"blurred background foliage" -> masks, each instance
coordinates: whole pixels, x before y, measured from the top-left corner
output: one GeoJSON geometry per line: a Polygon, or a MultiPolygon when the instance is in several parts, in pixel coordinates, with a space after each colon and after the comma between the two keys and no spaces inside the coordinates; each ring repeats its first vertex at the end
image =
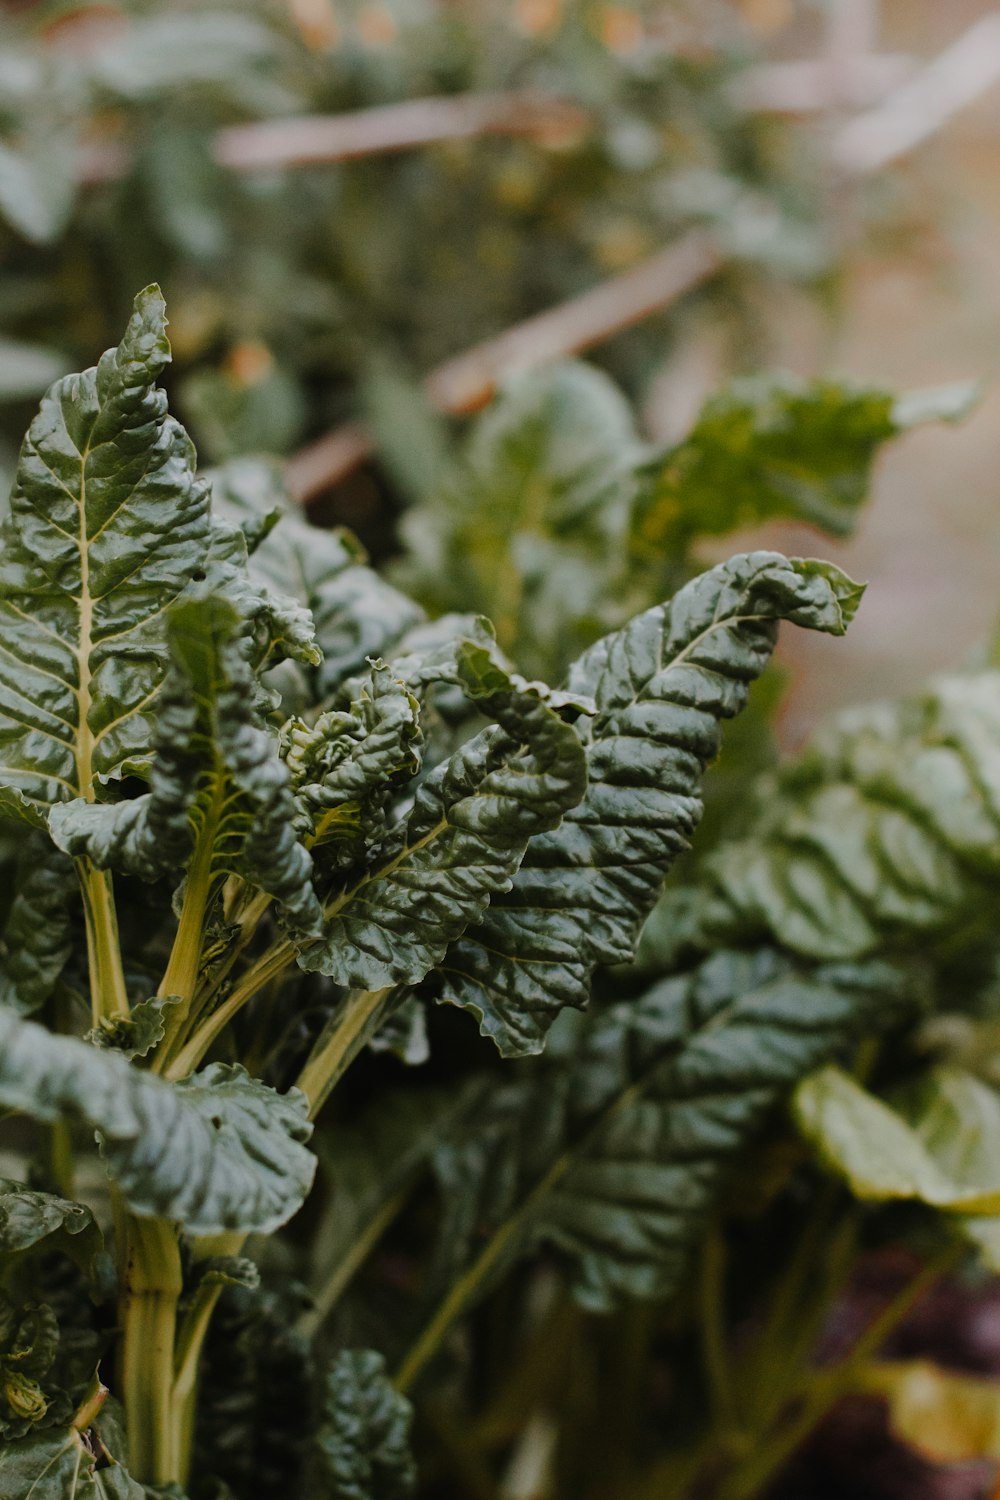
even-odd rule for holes
{"type": "MultiPolygon", "coordinates": [[[[959,439],[939,432],[973,403],[966,377],[995,369],[1000,317],[989,286],[989,192],[972,209],[955,195],[994,166],[931,143],[928,168],[915,167],[879,111],[933,53],[970,25],[981,90],[1000,69],[987,5],[883,5],[846,0],[268,0],[95,4],[41,0],[0,9],[0,469],[6,477],[39,392],[116,340],[135,289],[155,278],[165,287],[174,353],[169,394],[229,504],[258,519],[288,489],[319,524],[352,528],[384,575],[370,574],[339,536],[289,519],[257,557],[322,616],[331,672],[314,697],[423,626],[394,583],[431,612],[485,612],[518,665],[556,681],[578,650],[752,534],[835,556],[876,583],[848,644],[796,643],[793,708],[781,710],[789,666],[767,675],[713,774],[696,857],[682,860],[631,969],[602,976],[594,1033],[564,1027],[544,1061],[519,1065],[492,1114],[455,1096],[456,1076],[491,1095],[501,1077],[487,1048],[447,1011],[405,1007],[388,1049],[367,1058],[319,1135],[325,1186],[305,1225],[269,1251],[311,1287],[301,1307],[232,1296],[214,1346],[221,1406],[204,1421],[214,1469],[238,1495],[286,1492],[308,1335],[392,1349],[479,1228],[448,1219],[516,1120],[616,1013],[612,1004],[679,983],[694,1056],[705,1017],[692,965],[717,943],[771,942],[786,955],[760,972],[756,1041],[727,1012],[718,1045],[748,1046],[756,1085],[694,1194],[685,1233],[702,1235],[698,1268],[661,1297],[605,1315],[572,1303],[551,1257],[518,1268],[480,1303],[443,1374],[417,1391],[424,1494],[484,1500],[665,1500],[679,1496],[986,1496],[996,1452],[996,1281],[949,1281],[906,1322],[915,1269],[954,1237],[917,1192],[903,1205],[876,1200],[853,1161],[844,1187],[825,1181],[782,1107],[798,1077],[855,1042],[814,965],[892,948],[903,910],[932,1017],[868,1016],[871,1034],[895,1027],[890,1049],[861,1051],[858,1072],[918,1135],[944,1095],[916,1105],[903,1090],[944,1058],[995,1080],[998,952],[987,918],[994,870],[979,847],[931,848],[948,901],[923,903],[849,849],[850,831],[868,817],[877,849],[887,823],[868,776],[873,755],[916,824],[926,738],[965,754],[946,710],[956,694],[982,706],[973,677],[872,718],[850,718],[778,774],[774,724],[795,742],[827,702],[914,686],[988,635],[1000,549],[986,488],[995,460],[989,399],[959,439]],[[871,925],[833,954],[767,868],[796,857],[832,911],[852,910],[863,882],[888,892],[871,925]],[[830,1031],[800,1054],[767,1008],[788,963],[810,965],[830,1031]],[[897,1309],[891,1364],[841,1365],[883,1304],[897,1309]],[[271,1454],[253,1402],[278,1383],[290,1392],[282,1453],[271,1454]],[[889,456],[875,518],[854,538],[881,446],[914,431],[889,456]],[[898,1432],[960,1468],[940,1469],[887,1438],[887,1409],[898,1432]],[[919,1415],[930,1381],[939,1428],[929,1437],[919,1415]]],[[[330,1011],[331,998],[310,978],[288,1039],[291,1054],[330,1011]]],[[[797,1105],[823,1155],[816,1098],[797,1105]]]]}

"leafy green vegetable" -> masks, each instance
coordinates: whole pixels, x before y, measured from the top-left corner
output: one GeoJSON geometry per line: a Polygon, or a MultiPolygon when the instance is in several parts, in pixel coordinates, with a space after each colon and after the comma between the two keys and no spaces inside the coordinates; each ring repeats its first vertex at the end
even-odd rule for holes
{"type": "Polygon", "coordinates": [[[160,695],[154,739],[156,754],[150,770],[151,790],[146,796],[109,805],[79,800],[54,809],[49,822],[57,844],[76,858],[86,855],[99,869],[118,868],[150,879],[190,863],[188,881],[206,887],[208,901],[226,875],[238,874],[280,900],[299,923],[316,928],[321,914],[310,882],[311,860],[292,832],[293,807],[286,774],[277,760],[275,743],[254,711],[251,672],[242,651],[235,608],[222,597],[192,598],[172,609],[166,626],[171,664],[160,695]]]}
{"type": "Polygon", "coordinates": [[[455,676],[470,700],[498,722],[472,739],[421,783],[409,819],[390,834],[371,873],[329,902],[323,941],[302,951],[301,966],[325,973],[343,984],[369,990],[418,981],[443,957],[449,943],[484,912],[492,893],[508,888],[530,839],[556,826],[566,810],[578,802],[585,788],[586,768],[582,745],[560,710],[579,711],[575,701],[507,673],[484,645],[460,643],[455,656],[455,676]]]}
{"type": "Polygon", "coordinates": [[[884,391],[851,387],[826,380],[809,381],[788,375],[739,378],[709,400],[688,436],[648,465],[632,517],[630,549],[639,562],[685,548],[697,535],[718,535],[777,517],[792,517],[813,523],[836,537],[852,533],[869,486],[874,458],[883,444],[917,422],[960,419],[974,402],[975,388],[967,384],[896,399],[884,391]]]}

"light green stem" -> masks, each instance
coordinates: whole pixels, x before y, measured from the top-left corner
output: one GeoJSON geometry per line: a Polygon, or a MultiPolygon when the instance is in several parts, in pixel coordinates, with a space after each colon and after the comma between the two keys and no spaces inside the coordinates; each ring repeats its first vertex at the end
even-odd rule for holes
{"type": "Polygon", "coordinates": [[[102,1020],[130,1014],[122,961],[111,873],[96,870],[86,859],[77,864],[83,902],[87,943],[91,998],[92,1025],[97,1028],[102,1020]]]}
{"type": "Polygon", "coordinates": [[[297,1081],[297,1085],[306,1095],[310,1103],[310,1116],[315,1117],[337,1083],[353,1060],[376,1032],[395,993],[393,988],[374,991],[352,991],[324,1029],[297,1081]]]}
{"type": "Polygon", "coordinates": [[[174,1226],[163,1220],[136,1216],[120,1210],[117,1215],[121,1240],[121,1319],[123,1330],[123,1388],[128,1424],[131,1473],[143,1483],[161,1485],[180,1482],[184,1459],[177,1447],[173,1397],[175,1339],[178,1301],[183,1287],[178,1237],[174,1226]]]}

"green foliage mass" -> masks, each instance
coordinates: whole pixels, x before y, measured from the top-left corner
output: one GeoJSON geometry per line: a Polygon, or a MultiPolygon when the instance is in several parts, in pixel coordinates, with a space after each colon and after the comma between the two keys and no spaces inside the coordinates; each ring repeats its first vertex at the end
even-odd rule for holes
{"type": "MultiPolygon", "coordinates": [[[[460,468],[475,479],[464,511],[456,477],[418,503],[439,552],[402,560],[423,605],[371,570],[355,540],[289,513],[274,466],[242,459],[204,476],[157,383],[169,355],[162,297],[146,289],[119,344],[93,369],[55,383],[25,437],[0,557],[0,784],[10,878],[0,945],[0,1104],[12,1114],[14,1174],[0,1182],[0,1479],[12,1494],[137,1497],[299,1495],[391,1500],[414,1493],[440,1457],[421,1399],[476,1340],[479,1318],[504,1317],[495,1370],[535,1358],[549,1316],[572,1320],[642,1306],[681,1318],[738,1181],[758,1218],[832,1172],[873,1212],[904,1201],[929,1232],[992,1256],[1000,1180],[976,1130],[996,1107],[991,1085],[951,1058],[923,1065],[920,1032],[956,966],[956,933],[976,973],[986,1023],[996,825],[997,673],[987,668],[937,682],[920,702],[852,715],[721,819],[725,839],[690,861],[723,724],[744,712],[785,622],[837,637],[849,627],[863,592],[832,564],[755,550],[698,573],[696,536],[724,530],[723,476],[732,472],[730,523],[782,513],[850,524],[879,444],[913,421],[914,404],[829,384],[741,383],[711,404],[684,444],[655,456],[640,445],[626,399],[597,371],[566,364],[511,388],[473,429],[460,468]],[[525,574],[503,640],[480,614],[494,582],[480,560],[446,598],[430,586],[463,551],[470,516],[480,516],[502,578],[521,577],[526,535],[545,531],[552,568],[581,566],[594,586],[562,610],[525,574]],[[776,1141],[791,1162],[775,1174],[746,1168],[748,1154],[776,1141]],[[510,660],[522,647],[565,686],[523,677],[510,660]],[[881,1158],[865,1157],[866,1120],[884,1125],[881,1158]],[[883,1038],[900,1043],[908,1068],[879,1063],[883,1038]],[[849,1074],[860,1050],[879,1065],[863,1083],[849,1074]],[[800,1137],[778,1122],[793,1092],[800,1137]],[[640,554],[624,600],[615,584],[640,554]]],[[[956,414],[951,392],[921,398],[922,418],[956,414]]],[[[474,1462],[490,1474],[501,1461],[486,1439],[474,1462]]]]}

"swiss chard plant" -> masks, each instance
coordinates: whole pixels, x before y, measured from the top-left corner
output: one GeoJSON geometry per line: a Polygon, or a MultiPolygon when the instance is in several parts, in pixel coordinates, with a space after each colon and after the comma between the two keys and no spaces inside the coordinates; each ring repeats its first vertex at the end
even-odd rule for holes
{"type": "MultiPolygon", "coordinates": [[[[290,1320],[288,1284],[260,1300],[254,1250],[304,1208],[314,1182],[313,1119],[369,1045],[411,1046],[422,1009],[438,1000],[467,1009],[505,1057],[537,1053],[560,1012],[584,1006],[597,968],[626,961],[668,871],[699,823],[701,775],[770,658],[781,620],[838,636],[853,616],[861,591],[832,565],[757,551],[712,569],[584,651],[559,689],[517,675],[482,618],[446,615],[435,623],[368,570],[346,536],[319,533],[233,493],[233,475],[205,479],[156,382],[169,358],[161,294],[141,292],[120,346],[50,389],[23,443],[0,552],[0,795],[11,871],[3,933],[0,1088],[14,1155],[32,1165],[0,1193],[0,1492],[14,1496],[135,1496],[146,1486],[203,1487],[214,1474],[241,1495],[257,1494],[219,1417],[227,1375],[266,1356],[253,1319],[290,1320]]],[[[677,1030],[764,988],[779,1010],[794,981],[779,961],[745,975],[723,961],[677,1006],[605,1011],[582,1037],[557,1049],[558,1086],[541,1073],[438,1102],[447,1240],[425,1274],[425,1322],[389,1382],[381,1354],[343,1347],[305,1393],[282,1442],[303,1494],[403,1495],[413,1481],[402,1395],[470,1300],[470,1290],[530,1247],[549,1243],[573,1260],[590,1303],[662,1287],[675,1260],[671,1153],[647,1166],[643,1192],[609,1211],[607,1191],[634,1151],[648,1155],[648,1108],[685,1084],[675,1074],[677,1030]],[[490,1173],[512,1131],[521,1143],[515,1169],[490,1173]]],[[[363,1250],[383,1195],[407,1174],[407,1150],[398,1144],[352,1226],[348,1199],[317,1218],[320,1251],[363,1250]]],[[[809,979],[827,1006],[875,982],[863,966],[846,978],[836,966],[809,979]]],[[[247,1395],[267,1425],[272,1376],[262,1365],[247,1395]]]]}

